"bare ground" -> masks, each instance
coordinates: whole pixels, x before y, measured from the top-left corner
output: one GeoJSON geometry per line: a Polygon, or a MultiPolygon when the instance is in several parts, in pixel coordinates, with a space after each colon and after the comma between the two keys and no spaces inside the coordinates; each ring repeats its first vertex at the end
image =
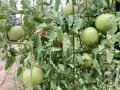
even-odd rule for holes
{"type": "Polygon", "coordinates": [[[16,70],[17,70],[17,64],[14,64],[10,70],[9,72],[8,71],[5,71],[5,62],[0,59],[0,90],[17,90],[17,88],[16,88],[15,80],[14,80],[14,77],[16,73],[16,70]],[[4,83],[1,85],[1,83],[4,81],[4,83]],[[6,76],[6,79],[5,79],[5,76],[6,76]],[[8,72],[8,74],[6,74],[8,72]],[[6,75],[7,75],[7,76],[6,75]],[[5,80],[4,79],[5,79],[5,80]]]}

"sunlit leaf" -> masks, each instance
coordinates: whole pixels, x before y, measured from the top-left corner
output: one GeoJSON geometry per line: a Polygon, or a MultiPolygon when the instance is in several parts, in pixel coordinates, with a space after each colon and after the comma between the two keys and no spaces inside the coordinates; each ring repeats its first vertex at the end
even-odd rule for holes
{"type": "Polygon", "coordinates": [[[111,51],[108,49],[106,49],[106,59],[108,63],[111,63],[113,59],[113,55],[112,51],[111,51]]]}

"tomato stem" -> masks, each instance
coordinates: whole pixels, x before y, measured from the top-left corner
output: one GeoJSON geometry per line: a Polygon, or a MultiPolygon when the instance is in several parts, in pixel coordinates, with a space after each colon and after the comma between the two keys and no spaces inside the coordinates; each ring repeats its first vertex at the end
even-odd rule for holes
{"type": "MultiPolygon", "coordinates": [[[[75,48],[75,34],[73,32],[72,37],[72,41],[73,47],[72,46],[73,49],[73,53],[72,51],[73,57],[73,65],[75,62],[75,56],[74,52],[75,48]]],[[[75,74],[75,68],[73,68],[73,82],[74,86],[73,84],[73,89],[76,90],[75,81],[76,83],[75,74]]],[[[74,14],[74,8],[75,0],[72,0],[72,2],[73,6],[72,4],[73,8],[72,6],[73,12],[73,19],[72,28],[73,30],[74,20],[74,16],[75,12],[74,14]]]]}

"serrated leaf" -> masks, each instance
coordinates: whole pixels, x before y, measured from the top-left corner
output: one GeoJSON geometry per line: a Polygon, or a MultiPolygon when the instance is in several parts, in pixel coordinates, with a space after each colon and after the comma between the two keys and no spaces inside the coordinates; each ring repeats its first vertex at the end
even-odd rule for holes
{"type": "Polygon", "coordinates": [[[74,22],[73,28],[75,31],[83,27],[83,19],[79,18],[76,18],[76,20],[74,22]]]}
{"type": "Polygon", "coordinates": [[[112,30],[108,31],[109,36],[110,35],[114,35],[117,30],[117,24],[115,20],[115,18],[109,18],[112,19],[111,22],[109,21],[108,23],[111,23],[108,25],[113,25],[112,28],[112,30]]]}
{"type": "Polygon", "coordinates": [[[93,62],[93,66],[97,71],[99,74],[100,75],[102,75],[100,68],[100,67],[97,60],[95,59],[93,62]]]}

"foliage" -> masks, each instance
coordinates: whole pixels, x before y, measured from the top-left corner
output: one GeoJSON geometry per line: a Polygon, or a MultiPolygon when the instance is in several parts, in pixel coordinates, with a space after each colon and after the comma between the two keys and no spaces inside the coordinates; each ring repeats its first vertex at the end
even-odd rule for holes
{"type": "MultiPolygon", "coordinates": [[[[9,69],[16,60],[19,62],[19,66],[17,73],[18,77],[22,76],[23,72],[27,67],[31,69],[35,66],[40,67],[44,74],[44,78],[38,87],[24,87],[30,90],[88,90],[108,90],[109,87],[112,90],[118,90],[120,82],[119,77],[120,61],[119,63],[120,56],[120,52],[114,48],[114,44],[116,41],[120,42],[120,33],[114,34],[118,28],[115,24],[111,31],[105,32],[105,33],[98,31],[99,35],[99,39],[95,48],[89,48],[84,45],[80,38],[80,32],[84,30],[85,28],[90,27],[95,27],[95,23],[96,17],[104,13],[111,13],[115,14],[114,6],[115,4],[115,0],[87,0],[81,3],[80,0],[72,0],[73,5],[78,7],[78,12],[74,14],[74,8],[73,11],[73,15],[63,16],[62,10],[59,10],[61,0],[55,0],[55,5],[52,4],[53,0],[50,0],[50,2],[46,2],[46,0],[36,0],[36,5],[34,0],[32,6],[30,2],[33,0],[21,0],[22,7],[21,11],[17,8],[15,0],[10,0],[8,4],[3,0],[1,0],[0,5],[0,45],[1,51],[4,55],[3,59],[4,59],[6,63],[5,66],[5,70],[9,69]],[[21,22],[19,23],[23,28],[25,32],[25,36],[21,39],[16,41],[9,40],[8,33],[15,24],[9,17],[13,16],[17,14],[21,14],[21,22]],[[84,68],[86,61],[92,65],[88,68],[84,68]],[[40,33],[41,29],[45,33],[42,39],[40,33]],[[90,58],[90,61],[84,58],[88,57],[83,55],[87,53],[90,58]],[[18,48],[13,47],[14,44],[18,48]]],[[[116,23],[119,24],[119,16],[116,16],[116,23]]]]}

